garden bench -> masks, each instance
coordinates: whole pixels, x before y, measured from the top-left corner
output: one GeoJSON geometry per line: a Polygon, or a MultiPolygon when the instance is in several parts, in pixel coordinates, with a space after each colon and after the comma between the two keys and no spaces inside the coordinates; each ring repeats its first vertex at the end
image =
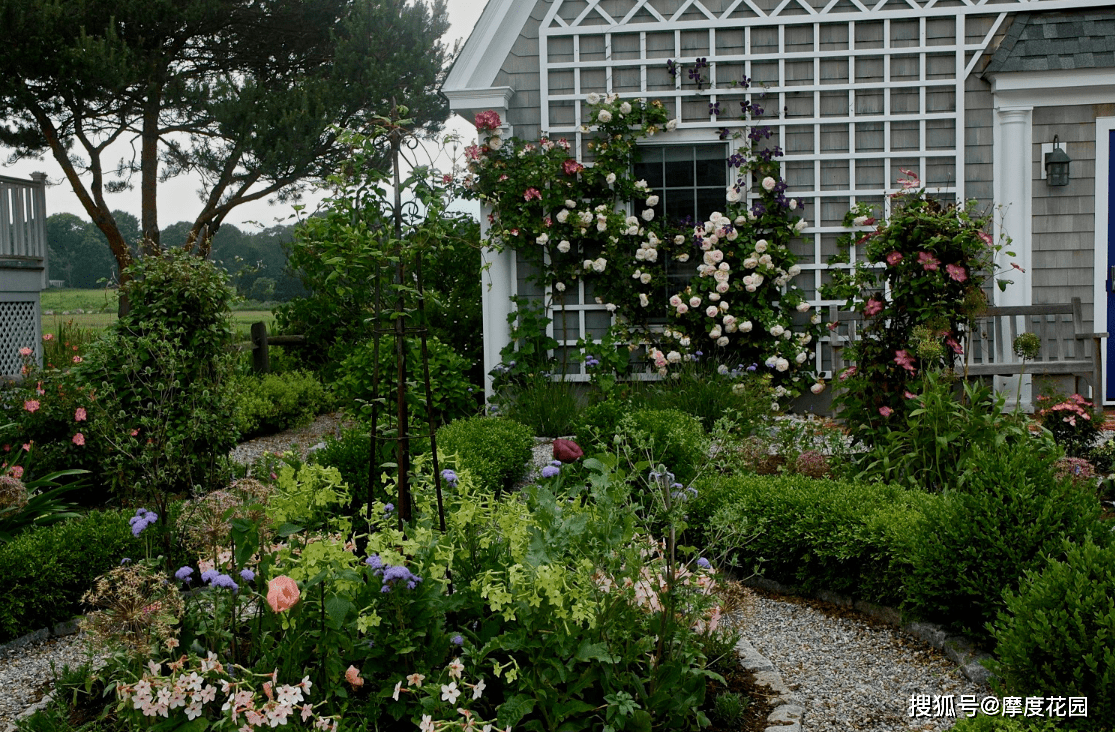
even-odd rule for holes
{"type": "MultiPolygon", "coordinates": [[[[1084,327],[1081,298],[1075,296],[1069,303],[1020,306],[1001,306],[989,307],[977,317],[968,338],[964,365],[957,365],[957,371],[971,378],[999,376],[1006,377],[1024,374],[1042,377],[1074,377],[1074,392],[1081,393],[1081,380],[1089,384],[1093,401],[1103,398],[1102,342],[1109,334],[1089,332],[1084,327]],[[1013,341],[1024,332],[1035,333],[1041,340],[1041,349],[1037,358],[1025,363],[1013,353],[1013,341]]],[[[863,318],[862,313],[837,310],[837,306],[829,306],[829,322],[837,324],[831,335],[833,375],[837,375],[849,364],[842,357],[843,348],[857,339],[863,318]]]]}

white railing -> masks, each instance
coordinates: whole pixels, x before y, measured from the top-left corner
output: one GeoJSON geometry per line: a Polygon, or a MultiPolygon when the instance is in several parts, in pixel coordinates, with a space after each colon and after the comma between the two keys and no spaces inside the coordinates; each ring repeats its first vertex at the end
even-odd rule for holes
{"type": "Polygon", "coordinates": [[[47,252],[45,190],[46,176],[41,173],[34,173],[30,181],[0,176],[0,259],[32,259],[45,260],[47,252]]]}

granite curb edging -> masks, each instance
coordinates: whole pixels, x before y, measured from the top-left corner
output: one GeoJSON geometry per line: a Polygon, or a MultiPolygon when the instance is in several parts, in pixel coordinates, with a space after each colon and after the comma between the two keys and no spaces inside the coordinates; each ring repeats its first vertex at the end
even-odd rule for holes
{"type": "Polygon", "coordinates": [[[42,642],[53,638],[76,634],[80,629],[80,623],[84,616],[77,616],[70,620],[58,623],[50,627],[34,631],[9,642],[0,645],[0,655],[14,651],[33,643],[42,642]]]}
{"type": "Polygon", "coordinates": [[[791,692],[770,660],[760,654],[748,640],[742,639],[737,642],[735,649],[743,668],[753,673],[755,684],[760,687],[767,687],[774,698],[772,703],[775,708],[766,720],[772,724],[765,728],[764,732],[801,732],[803,719],[805,710],[798,697],[791,692]]]}
{"type": "Polygon", "coordinates": [[[952,633],[939,625],[923,621],[907,621],[900,611],[826,590],[811,592],[760,577],[752,577],[741,581],[746,585],[786,595],[811,597],[843,607],[850,607],[876,620],[904,631],[934,648],[941,651],[958,666],[961,673],[973,683],[988,684],[993,674],[982,662],[994,658],[991,654],[981,651],[971,639],[961,634],[952,633]]]}

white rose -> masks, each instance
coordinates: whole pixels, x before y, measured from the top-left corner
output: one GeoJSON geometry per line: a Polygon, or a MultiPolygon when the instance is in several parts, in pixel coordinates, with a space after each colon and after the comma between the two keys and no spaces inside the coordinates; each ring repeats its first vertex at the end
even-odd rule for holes
{"type": "Polygon", "coordinates": [[[739,330],[742,332],[750,332],[753,328],[753,324],[748,319],[739,324],[739,330]]]}
{"type": "MultiPolygon", "coordinates": [[[[632,279],[639,279],[642,273],[641,270],[636,270],[632,275],[632,279]]],[[[638,254],[637,252],[636,258],[638,258],[638,254]]]]}
{"type": "Polygon", "coordinates": [[[600,95],[596,93],[589,93],[586,98],[587,103],[590,105],[595,105],[600,103],[601,99],[600,95]]]}
{"type": "Polygon", "coordinates": [[[800,334],[798,340],[801,345],[808,345],[812,340],[812,334],[800,334]]]}
{"type": "Polygon", "coordinates": [[[684,253],[677,256],[677,261],[684,263],[688,261],[690,256],[688,253],[684,253]]]}
{"type": "Polygon", "coordinates": [[[725,376],[729,374],[729,367],[725,364],[720,364],[717,369],[718,374],[725,376]]]}
{"type": "Polygon", "coordinates": [[[721,326],[717,325],[712,328],[709,334],[710,338],[714,340],[720,338],[722,334],[721,326]]]}
{"type": "Polygon", "coordinates": [[[687,337],[683,337],[679,340],[679,344],[684,348],[688,348],[690,346],[691,342],[690,338],[686,336],[687,337]]]}
{"type": "Polygon", "coordinates": [[[669,352],[666,356],[666,360],[670,363],[675,364],[681,362],[681,355],[678,351],[674,350],[669,352]]]}
{"type": "Polygon", "coordinates": [[[809,311],[811,306],[808,302],[803,301],[797,305],[796,309],[799,313],[803,313],[809,311]]]}
{"type": "Polygon", "coordinates": [[[859,216],[854,218],[853,224],[856,226],[864,226],[869,218],[868,216],[859,216]]]}
{"type": "Polygon", "coordinates": [[[717,293],[713,292],[714,293],[710,293],[708,297],[710,301],[716,302],[720,300],[721,296],[717,293]]]}
{"type": "Polygon", "coordinates": [[[730,326],[736,323],[737,319],[733,316],[729,314],[724,316],[722,321],[725,326],[730,326]]]}
{"type": "Polygon", "coordinates": [[[761,239],[756,242],[755,247],[755,252],[762,254],[768,249],[768,243],[765,239],[761,239]]]}
{"type": "Polygon", "coordinates": [[[757,285],[751,284],[745,286],[745,291],[749,293],[753,293],[757,291],[757,285]]]}
{"type": "Polygon", "coordinates": [[[647,273],[643,273],[640,278],[641,284],[647,284],[651,282],[652,278],[651,274],[647,273]]]}
{"type": "Polygon", "coordinates": [[[803,219],[799,219],[796,223],[794,227],[796,231],[800,233],[806,228],[810,225],[803,219]]]}
{"type": "Polygon", "coordinates": [[[642,212],[642,217],[644,221],[650,222],[654,217],[654,213],[655,213],[653,209],[647,209],[642,212]]]}
{"type": "Polygon", "coordinates": [[[647,198],[645,202],[647,206],[651,207],[656,206],[659,202],[660,198],[656,195],[652,195],[647,198]]]}
{"type": "Polygon", "coordinates": [[[805,361],[807,357],[807,353],[803,351],[798,354],[795,358],[796,363],[801,364],[805,361]]]}
{"type": "Polygon", "coordinates": [[[784,327],[779,324],[777,324],[768,329],[771,336],[777,337],[781,336],[785,330],[784,327]]]}
{"type": "Polygon", "coordinates": [[[680,234],[675,236],[673,241],[675,245],[681,245],[685,243],[686,239],[687,238],[683,235],[680,234]]]}
{"type": "Polygon", "coordinates": [[[768,254],[763,254],[759,259],[759,264],[763,266],[771,266],[773,262],[772,257],[768,254]]]}
{"type": "Polygon", "coordinates": [[[559,223],[566,223],[568,219],[569,213],[568,209],[563,209],[557,213],[556,218],[559,223]]]}
{"type": "Polygon", "coordinates": [[[639,298],[640,306],[644,308],[648,306],[649,302],[648,298],[646,294],[640,293],[639,298]]]}
{"type": "Polygon", "coordinates": [[[726,301],[721,301],[719,305],[719,310],[722,311],[727,311],[729,308],[729,303],[726,301]]]}
{"type": "Polygon", "coordinates": [[[774,178],[768,176],[763,179],[761,184],[765,191],[771,191],[776,186],[776,182],[774,178]]]}
{"type": "Polygon", "coordinates": [[[615,312],[616,308],[616,305],[611,303],[607,303],[605,306],[609,313],[610,312],[615,312]]]}
{"type": "Polygon", "coordinates": [[[734,228],[728,232],[727,237],[728,241],[735,241],[737,238],[738,240],[739,232],[734,228]]]}
{"type": "Polygon", "coordinates": [[[616,177],[615,173],[608,173],[606,176],[606,182],[610,185],[615,183],[616,177]]]}
{"type": "Polygon", "coordinates": [[[747,257],[743,263],[745,268],[750,269],[755,268],[758,264],[758,260],[753,257],[747,257]]]}
{"type": "Polygon", "coordinates": [[[559,243],[557,248],[559,252],[564,253],[569,253],[571,246],[569,241],[563,240],[559,243]]]}
{"type": "Polygon", "coordinates": [[[769,368],[774,368],[777,362],[778,358],[777,356],[770,356],[765,362],[765,366],[769,368]]]}
{"type": "Polygon", "coordinates": [[[821,382],[817,382],[809,388],[813,394],[819,394],[823,392],[825,388],[825,384],[821,382]]]}
{"type": "Polygon", "coordinates": [[[583,225],[587,225],[591,223],[594,219],[592,212],[588,211],[583,211],[578,213],[578,217],[583,225]]]}
{"type": "Polygon", "coordinates": [[[679,123],[679,119],[671,119],[666,124],[666,131],[675,131],[679,123]]]}
{"type": "Polygon", "coordinates": [[[550,237],[545,233],[537,235],[536,240],[537,244],[544,245],[548,243],[550,237]]]}
{"type": "Polygon", "coordinates": [[[712,318],[717,316],[719,312],[718,308],[714,304],[707,307],[705,312],[706,316],[712,318]]]}
{"type": "Polygon", "coordinates": [[[566,288],[565,284],[561,282],[557,282],[555,285],[555,289],[560,292],[564,292],[566,288]]]}
{"type": "Polygon", "coordinates": [[[649,186],[645,179],[636,182],[633,186],[635,190],[640,191],[645,191],[649,190],[649,186]]]}
{"type": "Polygon", "coordinates": [[[584,270],[588,270],[592,269],[593,263],[591,260],[585,260],[583,264],[584,270]]]}
{"type": "Polygon", "coordinates": [[[822,319],[820,313],[816,313],[811,317],[810,322],[815,325],[820,323],[822,319]]]}
{"type": "Polygon", "coordinates": [[[488,141],[488,146],[493,150],[497,150],[501,149],[502,145],[502,139],[497,136],[492,136],[488,141]]]}
{"type": "Polygon", "coordinates": [[[725,293],[729,290],[729,286],[728,282],[724,281],[725,282],[718,282],[715,288],[718,293],[725,293]]]}
{"type": "Polygon", "coordinates": [[[608,123],[612,121],[612,116],[611,112],[605,109],[599,111],[597,118],[597,121],[602,124],[608,123]]]}
{"type": "Polygon", "coordinates": [[[798,206],[798,201],[795,199],[790,199],[788,203],[789,208],[792,210],[796,210],[798,206]]]}
{"type": "Polygon", "coordinates": [[[700,306],[701,302],[701,298],[697,296],[690,297],[689,303],[690,307],[696,308],[700,306]]]}
{"type": "Polygon", "coordinates": [[[631,104],[625,101],[620,106],[620,112],[623,114],[630,114],[632,110],[631,104]]]}
{"type": "Polygon", "coordinates": [[[780,372],[784,372],[788,370],[790,365],[788,360],[780,357],[777,360],[775,364],[775,369],[780,372]]]}
{"type": "Polygon", "coordinates": [[[721,347],[727,346],[729,343],[729,338],[726,336],[722,336],[716,340],[717,345],[721,347]]]}
{"type": "Polygon", "coordinates": [[[800,265],[794,264],[787,270],[787,274],[791,277],[795,277],[799,275],[802,271],[800,265]]]}
{"type": "Polygon", "coordinates": [[[607,223],[606,219],[601,219],[597,221],[596,227],[598,232],[603,232],[607,230],[607,223]]]}
{"type": "Polygon", "coordinates": [[[684,302],[675,307],[679,315],[683,315],[688,312],[688,306],[684,302]]]}
{"type": "Polygon", "coordinates": [[[607,264],[607,260],[603,258],[599,258],[592,262],[591,265],[593,270],[599,273],[605,271],[607,264]]]}
{"type": "Polygon", "coordinates": [[[741,195],[738,189],[734,186],[729,186],[726,191],[726,198],[727,202],[731,203],[735,203],[739,202],[741,195]]]}
{"type": "Polygon", "coordinates": [[[682,303],[681,299],[678,295],[674,295],[669,299],[669,303],[671,307],[676,307],[682,303]]]}
{"type": "Polygon", "coordinates": [[[645,249],[645,257],[646,261],[651,262],[656,262],[658,254],[657,249],[645,249]]]}
{"type": "Polygon", "coordinates": [[[576,202],[570,199],[567,199],[564,205],[569,209],[575,209],[576,207],[576,202]]]}
{"type": "Polygon", "coordinates": [[[744,215],[740,215],[734,220],[734,224],[736,227],[740,227],[744,226],[747,222],[747,217],[744,215]]]}

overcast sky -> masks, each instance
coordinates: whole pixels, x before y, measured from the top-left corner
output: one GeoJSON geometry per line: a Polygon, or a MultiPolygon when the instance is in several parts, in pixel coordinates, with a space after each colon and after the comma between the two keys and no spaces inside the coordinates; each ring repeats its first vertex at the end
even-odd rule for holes
{"type": "MultiPolygon", "coordinates": [[[[61,169],[49,154],[40,160],[24,160],[10,166],[3,166],[0,173],[7,176],[28,179],[32,172],[41,171],[47,173],[51,185],[47,188],[46,203],[48,215],[61,212],[73,213],[85,219],[87,215],[62,173],[61,169]]],[[[200,181],[183,175],[159,185],[159,222],[161,227],[183,220],[192,221],[201,209],[199,194],[200,181]]],[[[255,230],[254,222],[263,227],[290,222],[293,211],[289,205],[270,205],[265,201],[258,201],[236,207],[224,221],[246,230],[255,230]]],[[[466,39],[484,8],[487,0],[448,0],[447,4],[451,23],[447,38],[450,46],[455,39],[466,39]]],[[[134,190],[116,194],[106,194],[106,199],[112,208],[126,211],[139,217],[140,211],[137,175],[134,190]]],[[[446,126],[446,132],[457,132],[465,138],[466,143],[475,137],[475,130],[470,124],[454,114],[446,126]]],[[[107,154],[102,158],[108,165],[126,153],[122,149],[114,154],[107,154]]],[[[310,211],[320,199],[321,195],[310,195],[304,201],[310,211]]]]}

